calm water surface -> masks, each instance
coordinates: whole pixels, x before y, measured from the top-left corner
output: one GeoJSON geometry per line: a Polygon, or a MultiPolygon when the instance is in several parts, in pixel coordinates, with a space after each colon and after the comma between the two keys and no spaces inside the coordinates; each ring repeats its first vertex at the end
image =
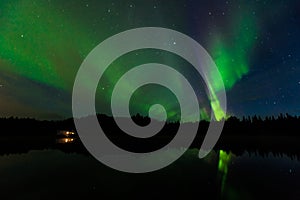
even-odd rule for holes
{"type": "Polygon", "coordinates": [[[36,150],[21,154],[0,155],[0,182],[2,199],[90,199],[94,197],[105,198],[122,198],[157,199],[165,196],[181,198],[210,197],[209,199],[268,199],[272,197],[279,199],[300,199],[300,162],[286,156],[276,157],[271,154],[263,157],[245,152],[242,156],[238,156],[221,150],[211,152],[207,157],[201,160],[197,158],[198,149],[191,149],[186,152],[184,156],[168,167],[155,172],[143,174],[130,174],[116,171],[103,165],[90,156],[73,153],[65,153],[59,150],[36,150]]]}

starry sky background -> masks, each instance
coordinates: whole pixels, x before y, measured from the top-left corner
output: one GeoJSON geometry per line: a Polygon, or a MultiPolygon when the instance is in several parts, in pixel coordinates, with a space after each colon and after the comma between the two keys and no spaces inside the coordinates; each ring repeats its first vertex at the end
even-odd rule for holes
{"type": "MultiPolygon", "coordinates": [[[[14,116],[23,117],[33,117],[41,119],[60,119],[72,116],[71,99],[73,83],[80,65],[89,52],[102,41],[115,34],[128,29],[149,26],[155,26],[173,29],[188,35],[197,41],[210,53],[221,73],[227,92],[228,113],[239,117],[247,115],[277,115],[281,113],[287,113],[298,116],[300,112],[300,39],[300,1],[208,1],[186,0],[177,1],[165,0],[129,1],[125,0],[117,1],[76,0],[72,1],[48,0],[31,1],[27,0],[0,1],[0,117],[14,116]]],[[[96,102],[99,112],[110,112],[103,109],[107,103],[115,81],[132,66],[152,61],[169,64],[178,68],[184,74],[190,78],[193,84],[204,85],[198,77],[192,77],[193,73],[183,61],[168,53],[151,50],[147,52],[141,51],[132,52],[125,58],[121,58],[112,64],[112,69],[108,71],[100,84],[96,102]]],[[[147,93],[139,92],[135,94],[138,103],[131,105],[133,112],[144,112],[152,101],[150,97],[162,92],[162,88],[153,87],[152,90],[145,88],[147,93]]],[[[171,113],[176,114],[176,99],[165,91],[166,96],[161,99],[171,113]]],[[[204,90],[201,85],[197,91],[200,101],[205,107],[209,106],[202,94],[204,90]]],[[[215,89],[218,90],[218,83],[212,83],[215,89]]],[[[209,108],[204,111],[208,112],[209,108]]]]}

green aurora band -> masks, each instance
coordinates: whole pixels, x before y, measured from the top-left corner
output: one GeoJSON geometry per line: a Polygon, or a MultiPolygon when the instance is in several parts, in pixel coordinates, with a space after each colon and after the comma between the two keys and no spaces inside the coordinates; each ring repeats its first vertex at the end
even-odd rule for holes
{"type": "MultiPolygon", "coordinates": [[[[86,22],[89,18],[81,20],[72,15],[72,12],[63,13],[55,6],[46,1],[38,1],[30,3],[25,0],[20,0],[9,3],[5,2],[0,3],[2,9],[0,15],[0,23],[1,27],[0,32],[0,70],[21,76],[38,83],[43,84],[70,93],[72,90],[73,84],[78,68],[85,57],[95,46],[109,36],[114,34],[119,31],[107,31],[86,32],[88,26],[86,22]]],[[[226,90],[230,90],[249,70],[249,53],[254,45],[257,34],[257,29],[254,16],[243,14],[233,17],[231,29],[231,40],[221,34],[214,33],[214,37],[210,44],[210,52],[222,76],[226,90]]],[[[117,78],[129,68],[123,67],[127,64],[145,63],[155,60],[155,55],[150,58],[145,56],[141,58],[137,58],[138,62],[132,63],[128,59],[122,63],[122,69],[117,69],[109,71],[104,78],[105,83],[99,87],[109,94],[111,94],[113,84],[117,78]]],[[[210,99],[210,105],[217,121],[227,117],[221,106],[216,94],[220,91],[220,81],[216,81],[208,84],[212,95],[210,99]]],[[[173,109],[176,101],[162,100],[162,102],[168,109],[168,117],[177,119],[178,111],[173,109]]],[[[150,102],[142,102],[136,106],[135,112],[140,112],[145,114],[145,110],[149,109],[149,103],[155,103],[150,100],[150,102]]],[[[200,110],[202,119],[209,119],[208,109],[203,106],[200,110]]],[[[173,61],[171,57],[165,57],[161,56],[161,60],[166,60],[170,66],[179,61],[173,61]]],[[[147,97],[151,98],[152,93],[146,94],[140,92],[141,99],[147,97]]],[[[107,22],[101,22],[97,26],[107,26],[107,22]]],[[[129,89],[130,84],[124,84],[124,90],[129,89]]],[[[100,101],[110,101],[110,95],[100,101]]],[[[174,83],[181,87],[175,76],[174,83]]],[[[121,17],[117,19],[112,19],[111,23],[120,19],[121,17]]],[[[211,78],[216,75],[210,74],[211,78]]],[[[88,89],[88,79],[86,85],[88,89]]],[[[74,9],[78,12],[83,11],[74,9]]]]}
{"type": "Polygon", "coordinates": [[[25,0],[21,0],[14,3],[1,5],[4,8],[1,13],[0,18],[1,29],[0,30],[0,48],[1,46],[0,56],[1,70],[9,71],[37,82],[50,86],[66,90],[71,90],[73,79],[69,74],[74,74],[75,70],[85,56],[93,48],[92,43],[87,34],[79,30],[83,29],[77,24],[72,22],[60,12],[59,12],[46,1],[38,1],[30,3],[25,0]]]}
{"type": "MultiPolygon", "coordinates": [[[[249,57],[251,51],[255,44],[258,34],[255,19],[252,15],[243,14],[235,17],[235,21],[233,21],[231,28],[233,36],[231,40],[227,40],[220,35],[216,33],[213,42],[212,40],[211,49],[211,53],[214,60],[222,77],[224,85],[226,90],[230,90],[235,84],[238,81],[245,75],[249,72],[249,57]]],[[[221,88],[221,84],[220,80],[215,80],[217,81],[211,83],[208,86],[212,92],[212,97],[211,106],[215,116],[216,120],[220,120],[227,117],[224,112],[220,105],[220,103],[216,97],[215,93],[217,93],[221,88]]],[[[215,74],[210,74],[211,77],[215,77],[215,74]]]]}

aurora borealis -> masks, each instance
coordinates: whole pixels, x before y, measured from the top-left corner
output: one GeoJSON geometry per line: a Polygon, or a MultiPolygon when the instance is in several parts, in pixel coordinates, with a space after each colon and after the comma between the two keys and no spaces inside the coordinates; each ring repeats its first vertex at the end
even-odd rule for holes
{"type": "MultiPolygon", "coordinates": [[[[299,9],[300,5],[297,1],[276,2],[268,1],[259,1],[248,3],[240,1],[216,1],[199,2],[195,0],[189,1],[164,1],[160,0],[144,1],[112,1],[80,0],[70,1],[48,0],[33,1],[27,0],[0,1],[0,109],[2,117],[15,116],[53,119],[71,117],[71,96],[73,84],[77,71],[86,55],[98,44],[107,38],[117,33],[133,28],[149,26],[155,26],[173,29],[187,34],[200,43],[210,54],[214,60],[222,76],[227,93],[229,115],[241,116],[246,115],[276,115],[280,112],[284,113],[299,114],[300,72],[299,68],[300,44],[298,37],[300,33],[299,9]]],[[[110,113],[106,108],[109,102],[113,87],[120,76],[134,66],[149,62],[163,63],[173,67],[189,78],[195,88],[200,85],[196,91],[199,101],[203,105],[201,109],[202,117],[206,119],[212,108],[218,119],[222,118],[224,114],[217,101],[208,102],[204,87],[200,77],[194,76],[193,72],[185,61],[167,52],[151,50],[147,51],[139,50],[122,57],[114,62],[99,84],[99,89],[96,101],[99,112],[110,113]]],[[[177,119],[178,109],[176,99],[162,88],[146,86],[144,91],[137,91],[132,99],[134,103],[130,105],[132,112],[146,114],[149,107],[156,99],[167,108],[169,117],[177,119]]],[[[216,93],[220,88],[220,82],[216,81],[209,85],[216,93]]],[[[174,76],[174,84],[180,86],[174,76]]],[[[128,88],[125,83],[124,89],[128,88]]]]}
{"type": "MultiPolygon", "coordinates": [[[[242,15],[238,21],[233,23],[232,30],[235,38],[228,41],[220,36],[216,35],[212,44],[212,50],[213,56],[223,78],[226,88],[229,89],[233,87],[236,82],[249,72],[249,62],[248,58],[253,47],[255,43],[255,38],[260,34],[256,32],[257,27],[256,26],[255,19],[253,19],[253,16],[242,15]]],[[[213,86],[217,91],[219,87],[217,82],[213,86]]]]}

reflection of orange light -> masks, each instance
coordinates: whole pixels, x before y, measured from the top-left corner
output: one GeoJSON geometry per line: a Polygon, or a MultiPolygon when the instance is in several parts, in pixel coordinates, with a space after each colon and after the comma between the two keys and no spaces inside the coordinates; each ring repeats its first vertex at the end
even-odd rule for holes
{"type": "Polygon", "coordinates": [[[65,143],[73,142],[75,140],[72,138],[65,138],[64,140],[64,144],[65,143]]]}
{"type": "Polygon", "coordinates": [[[62,139],[58,139],[57,142],[58,143],[62,143],[66,144],[67,143],[71,143],[75,141],[75,138],[60,138],[62,139]]]}

